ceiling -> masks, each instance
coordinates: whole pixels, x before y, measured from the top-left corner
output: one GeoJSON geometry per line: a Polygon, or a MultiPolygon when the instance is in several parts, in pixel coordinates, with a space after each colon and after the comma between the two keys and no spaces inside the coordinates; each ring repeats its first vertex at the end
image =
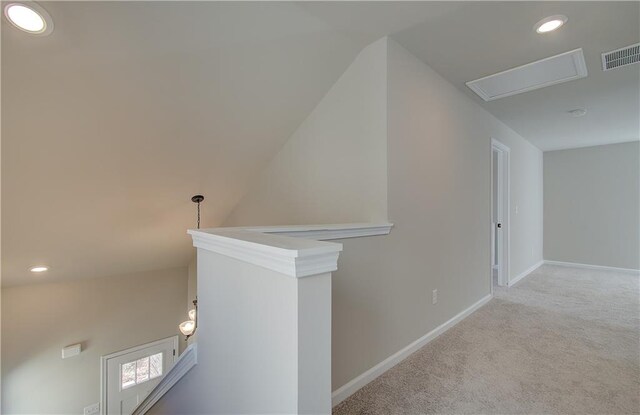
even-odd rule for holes
{"type": "Polygon", "coordinates": [[[536,3],[378,2],[226,3],[198,2],[40,2],[56,23],[51,36],[33,38],[2,21],[2,285],[96,277],[185,266],[193,254],[185,229],[195,226],[195,207],[189,198],[195,193],[204,193],[203,227],[219,226],[253,180],[365,45],[389,34],[500,119],[543,149],[638,138],[638,65],[601,74],[598,53],[638,42],[638,3],[536,3]],[[590,75],[585,79],[488,103],[468,91],[464,82],[577,47],[584,47],[590,75]],[[557,12],[569,16],[569,23],[556,33],[542,37],[531,32],[535,21],[557,12]],[[569,118],[564,111],[585,105],[589,113],[583,118],[569,118]],[[27,269],[43,263],[52,269],[43,275],[32,275],[27,269]]]}
{"type": "Polygon", "coordinates": [[[606,72],[601,70],[601,53],[628,46],[640,42],[640,2],[475,2],[466,4],[443,18],[411,27],[391,36],[396,40],[495,116],[542,150],[553,150],[640,140],[640,65],[636,64],[606,72]],[[589,77],[493,101],[485,102],[466,86],[466,82],[578,48],[583,48],[589,77]],[[534,26],[541,18],[562,13],[568,17],[568,22],[557,31],[541,35],[534,32],[534,26]],[[587,114],[580,118],[572,117],[567,111],[578,108],[586,108],[587,114]]]}
{"type": "MultiPolygon", "coordinates": [[[[195,226],[195,206],[189,199],[196,193],[205,194],[202,225],[219,226],[251,182],[363,48],[380,37],[434,17],[458,6],[446,5],[433,6],[376,4],[359,13],[362,20],[353,25],[321,3],[101,2],[39,2],[54,19],[55,29],[49,37],[35,37],[19,31],[2,19],[2,283],[8,285],[112,275],[186,266],[194,253],[185,229],[195,226]],[[42,263],[52,267],[46,274],[32,274],[27,270],[42,263]]],[[[357,11],[357,5],[344,4],[344,10],[357,11]]]]}

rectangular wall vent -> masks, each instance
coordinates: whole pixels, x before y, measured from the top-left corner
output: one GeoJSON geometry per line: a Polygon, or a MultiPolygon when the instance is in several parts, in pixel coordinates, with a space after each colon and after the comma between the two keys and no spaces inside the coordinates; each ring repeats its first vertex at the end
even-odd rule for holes
{"type": "Polygon", "coordinates": [[[629,65],[640,62],[640,43],[612,51],[603,53],[602,56],[602,61],[603,71],[607,71],[613,69],[629,65]]]}
{"type": "Polygon", "coordinates": [[[466,85],[486,101],[490,101],[538,89],[560,83],[582,78],[587,76],[587,70],[582,49],[580,48],[514,68],[466,83],[466,85]]]}

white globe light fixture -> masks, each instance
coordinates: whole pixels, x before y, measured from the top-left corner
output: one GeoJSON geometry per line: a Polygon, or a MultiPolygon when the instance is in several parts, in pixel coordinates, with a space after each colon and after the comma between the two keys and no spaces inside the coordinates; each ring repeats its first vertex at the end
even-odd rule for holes
{"type": "Polygon", "coordinates": [[[189,320],[183,322],[179,325],[179,329],[181,333],[185,336],[185,340],[188,340],[195,332],[197,328],[197,306],[198,308],[197,298],[193,301],[194,309],[189,310],[188,314],[189,316],[189,320]]]}

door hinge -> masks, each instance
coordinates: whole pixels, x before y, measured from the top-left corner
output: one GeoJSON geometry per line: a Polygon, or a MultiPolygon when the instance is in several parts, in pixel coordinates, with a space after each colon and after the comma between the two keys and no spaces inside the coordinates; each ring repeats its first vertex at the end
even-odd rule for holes
{"type": "Polygon", "coordinates": [[[176,354],[176,350],[174,348],[173,350],[173,356],[177,355],[176,354]]]}

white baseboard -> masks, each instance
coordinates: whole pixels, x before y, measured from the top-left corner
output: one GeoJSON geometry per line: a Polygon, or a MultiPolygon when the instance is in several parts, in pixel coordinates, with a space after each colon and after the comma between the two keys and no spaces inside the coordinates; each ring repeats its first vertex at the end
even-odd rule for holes
{"type": "Polygon", "coordinates": [[[514,286],[517,283],[534,271],[546,262],[542,260],[537,263],[510,280],[507,285],[510,287],[514,286]]]}
{"type": "Polygon", "coordinates": [[[492,295],[489,294],[441,325],[373,367],[350,381],[332,393],[332,405],[335,406],[372,381],[422,347],[458,323],[492,299],[492,295]]]}
{"type": "Polygon", "coordinates": [[[551,265],[580,268],[588,269],[601,270],[611,271],[623,273],[627,273],[635,275],[640,275],[640,270],[638,269],[619,268],[615,267],[596,265],[577,263],[548,260],[545,260],[544,263],[550,265],[551,265]]]}

